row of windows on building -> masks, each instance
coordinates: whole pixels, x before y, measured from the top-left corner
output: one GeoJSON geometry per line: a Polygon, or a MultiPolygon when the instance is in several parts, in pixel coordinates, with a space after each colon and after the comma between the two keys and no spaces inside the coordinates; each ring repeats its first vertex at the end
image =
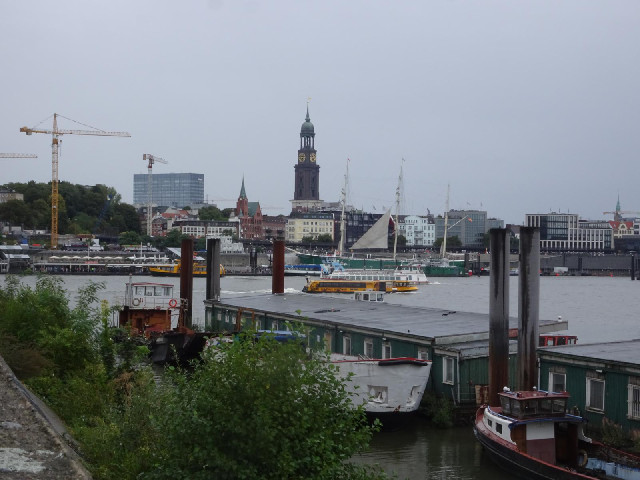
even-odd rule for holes
{"type": "MultiPolygon", "coordinates": [[[[597,372],[588,372],[586,380],[586,408],[591,411],[601,413],[605,411],[606,383],[604,376],[597,372]]],[[[632,377],[627,386],[627,418],[640,420],[640,378],[636,379],[632,377]]],[[[554,392],[562,392],[566,391],[566,372],[551,371],[549,374],[549,389],[554,392]]]]}

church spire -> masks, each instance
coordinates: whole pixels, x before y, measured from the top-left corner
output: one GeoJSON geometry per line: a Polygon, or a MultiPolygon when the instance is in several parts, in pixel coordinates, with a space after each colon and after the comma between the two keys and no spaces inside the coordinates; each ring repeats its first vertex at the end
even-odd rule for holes
{"type": "Polygon", "coordinates": [[[242,184],[239,199],[246,199],[247,197],[245,189],[244,179],[244,175],[242,179],[242,184]]]}

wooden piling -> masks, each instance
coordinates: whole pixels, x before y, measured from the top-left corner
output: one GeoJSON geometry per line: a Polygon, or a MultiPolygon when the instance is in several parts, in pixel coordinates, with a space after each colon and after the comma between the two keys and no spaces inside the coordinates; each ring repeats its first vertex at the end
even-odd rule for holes
{"type": "Polygon", "coordinates": [[[180,276],[180,289],[181,309],[183,313],[183,319],[182,326],[192,329],[192,310],[193,288],[193,256],[194,250],[193,243],[193,239],[190,238],[182,240],[181,245],[180,276]]]}
{"type": "Polygon", "coordinates": [[[213,238],[211,239],[207,239],[207,260],[206,291],[205,293],[206,299],[218,302],[220,301],[220,293],[221,289],[220,284],[220,238],[213,238]]]}
{"type": "Polygon", "coordinates": [[[489,315],[490,319],[489,340],[489,406],[499,406],[499,399],[498,394],[508,383],[509,378],[508,373],[509,347],[508,337],[509,323],[509,248],[508,231],[504,229],[490,229],[490,298],[489,315]]]}
{"type": "Polygon", "coordinates": [[[280,294],[284,293],[284,277],[285,255],[285,244],[283,240],[274,240],[273,247],[272,274],[272,294],[280,294]]]}
{"type": "Polygon", "coordinates": [[[537,376],[536,353],[539,341],[539,307],[540,285],[540,233],[538,227],[520,227],[520,247],[519,260],[520,268],[518,280],[518,322],[519,326],[518,345],[518,382],[517,389],[522,390],[532,390],[537,384],[537,376]]]}

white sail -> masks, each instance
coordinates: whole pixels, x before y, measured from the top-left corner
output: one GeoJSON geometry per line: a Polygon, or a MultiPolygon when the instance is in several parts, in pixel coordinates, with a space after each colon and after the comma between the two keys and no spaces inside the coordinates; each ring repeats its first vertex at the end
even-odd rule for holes
{"type": "Polygon", "coordinates": [[[388,211],[358,240],[351,246],[351,250],[368,249],[388,249],[388,232],[390,216],[390,210],[386,210],[388,211]]]}

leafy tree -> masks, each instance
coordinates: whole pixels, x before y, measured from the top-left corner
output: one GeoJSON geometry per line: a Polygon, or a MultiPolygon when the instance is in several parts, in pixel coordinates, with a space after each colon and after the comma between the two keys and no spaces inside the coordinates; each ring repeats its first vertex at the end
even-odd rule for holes
{"type": "Polygon", "coordinates": [[[332,236],[329,234],[322,234],[318,236],[317,241],[319,243],[331,243],[333,240],[332,236]]]}
{"type": "Polygon", "coordinates": [[[206,206],[201,208],[200,208],[198,212],[198,216],[200,220],[211,220],[226,221],[229,217],[229,213],[226,214],[215,206],[206,206]]]}
{"type": "Polygon", "coordinates": [[[348,460],[367,446],[376,427],[369,425],[363,407],[353,408],[343,380],[339,379],[332,367],[316,355],[308,355],[298,342],[277,342],[270,334],[256,339],[252,333],[246,333],[239,340],[205,351],[202,361],[191,374],[176,373],[163,385],[162,410],[153,416],[158,424],[156,430],[165,433],[164,442],[151,452],[156,469],[141,476],[146,479],[184,478],[195,479],[319,479],[384,478],[370,467],[352,465],[348,460]]]}
{"type": "Polygon", "coordinates": [[[139,245],[141,242],[141,237],[139,233],[132,231],[126,231],[121,233],[117,242],[121,245],[139,245]]]}
{"type": "MultiPolygon", "coordinates": [[[[458,236],[450,236],[452,237],[447,237],[447,244],[448,246],[457,247],[462,246],[462,243],[458,236]]],[[[440,248],[443,242],[443,237],[439,238],[434,241],[433,248],[440,248]]]]}

